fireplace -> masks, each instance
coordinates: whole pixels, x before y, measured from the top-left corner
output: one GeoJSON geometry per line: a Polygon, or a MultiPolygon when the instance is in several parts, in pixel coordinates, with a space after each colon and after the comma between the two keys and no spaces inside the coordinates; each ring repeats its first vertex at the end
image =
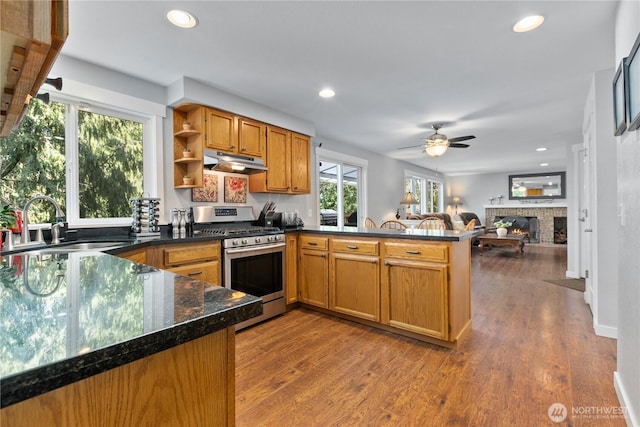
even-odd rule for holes
{"type": "Polygon", "coordinates": [[[539,222],[537,217],[507,216],[495,216],[493,222],[500,220],[512,223],[511,227],[508,228],[508,234],[519,234],[524,235],[527,242],[532,243],[539,243],[539,222]]]}
{"type": "Polygon", "coordinates": [[[523,217],[527,219],[536,218],[536,225],[533,221],[529,221],[529,233],[533,234],[532,227],[537,227],[536,235],[538,243],[545,244],[554,244],[555,240],[554,221],[554,217],[563,218],[567,218],[567,209],[565,204],[547,204],[543,205],[534,203],[528,204],[521,203],[516,205],[485,205],[485,222],[489,227],[494,222],[494,218],[499,217],[523,217]]]}
{"type": "Polygon", "coordinates": [[[567,217],[554,217],[554,244],[567,244],[567,217]]]}

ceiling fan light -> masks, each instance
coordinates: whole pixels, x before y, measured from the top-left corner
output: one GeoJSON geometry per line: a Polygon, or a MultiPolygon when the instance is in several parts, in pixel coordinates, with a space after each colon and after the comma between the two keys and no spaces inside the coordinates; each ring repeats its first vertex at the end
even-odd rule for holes
{"type": "Polygon", "coordinates": [[[427,144],[424,149],[425,153],[432,157],[437,157],[441,156],[446,152],[448,148],[448,144],[427,144]]]}
{"type": "Polygon", "coordinates": [[[433,144],[440,144],[447,143],[447,139],[446,135],[442,134],[435,133],[427,138],[427,142],[433,144]]]}

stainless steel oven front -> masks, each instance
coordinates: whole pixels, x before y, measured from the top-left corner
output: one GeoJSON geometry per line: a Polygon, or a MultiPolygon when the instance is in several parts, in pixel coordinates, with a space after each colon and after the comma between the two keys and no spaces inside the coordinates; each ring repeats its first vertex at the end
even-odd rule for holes
{"type": "Polygon", "coordinates": [[[284,295],[285,256],[286,246],[283,234],[231,238],[223,240],[224,251],[223,256],[224,286],[230,289],[261,297],[263,301],[263,314],[236,325],[237,330],[254,324],[285,312],[286,306],[284,295]]]}

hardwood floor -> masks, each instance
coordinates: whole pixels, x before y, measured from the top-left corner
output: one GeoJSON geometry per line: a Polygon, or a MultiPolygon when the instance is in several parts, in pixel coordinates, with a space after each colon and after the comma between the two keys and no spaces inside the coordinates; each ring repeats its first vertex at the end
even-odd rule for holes
{"type": "Polygon", "coordinates": [[[472,256],[472,291],[473,327],[470,335],[457,350],[449,350],[304,309],[296,309],[282,316],[238,333],[236,341],[236,419],[238,427],[273,426],[530,426],[555,425],[625,426],[624,418],[604,418],[603,411],[619,410],[612,377],[616,366],[616,340],[594,336],[591,313],[580,292],[548,283],[542,280],[564,277],[566,266],[566,248],[526,245],[523,257],[514,257],[513,252],[496,249],[472,256]],[[562,403],[568,410],[568,418],[560,424],[553,423],[546,413],[552,403],[562,403]]]}

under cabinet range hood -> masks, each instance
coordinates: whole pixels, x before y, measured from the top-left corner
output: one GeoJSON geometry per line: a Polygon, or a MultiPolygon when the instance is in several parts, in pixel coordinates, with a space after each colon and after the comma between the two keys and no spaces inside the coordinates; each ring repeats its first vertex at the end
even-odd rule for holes
{"type": "Polygon", "coordinates": [[[245,156],[217,151],[208,150],[204,150],[204,166],[215,171],[244,174],[252,174],[267,171],[267,169],[262,158],[245,156]]]}

